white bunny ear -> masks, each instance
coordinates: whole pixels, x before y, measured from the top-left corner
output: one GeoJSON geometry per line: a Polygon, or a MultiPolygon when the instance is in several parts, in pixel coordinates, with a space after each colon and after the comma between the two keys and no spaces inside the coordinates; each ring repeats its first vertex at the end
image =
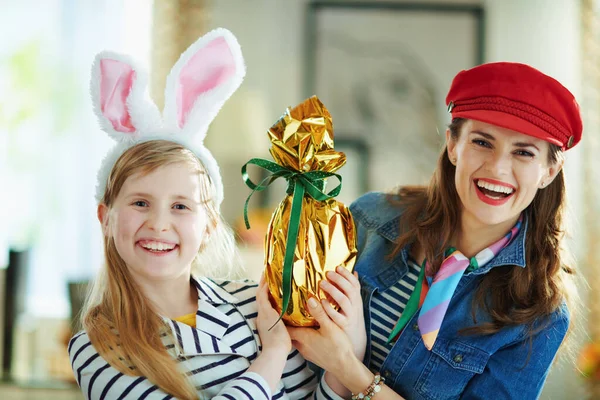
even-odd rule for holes
{"type": "Polygon", "coordinates": [[[143,132],[157,129],[161,124],[160,114],[154,103],[149,100],[147,94],[147,77],[143,70],[139,68],[126,56],[110,52],[101,52],[96,56],[92,69],[91,84],[90,88],[95,112],[100,122],[101,128],[117,141],[131,141],[141,136],[143,132]]]}
{"type": "Polygon", "coordinates": [[[242,82],[245,74],[245,67],[240,47],[234,35],[228,30],[220,28],[208,33],[193,44],[183,53],[172,69],[167,79],[165,98],[164,121],[172,129],[176,131],[182,130],[184,135],[193,135],[198,141],[203,139],[210,124],[227,99],[232,95],[242,82]]]}

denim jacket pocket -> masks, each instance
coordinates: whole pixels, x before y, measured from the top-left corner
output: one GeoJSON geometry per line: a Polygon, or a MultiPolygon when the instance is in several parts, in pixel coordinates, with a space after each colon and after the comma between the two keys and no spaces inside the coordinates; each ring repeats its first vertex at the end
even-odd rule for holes
{"type": "Polygon", "coordinates": [[[438,338],[429,356],[427,363],[416,384],[416,390],[427,399],[434,400],[445,400],[458,399],[469,381],[476,374],[480,374],[484,371],[490,356],[487,352],[457,340],[450,341],[442,338],[438,338]]]}

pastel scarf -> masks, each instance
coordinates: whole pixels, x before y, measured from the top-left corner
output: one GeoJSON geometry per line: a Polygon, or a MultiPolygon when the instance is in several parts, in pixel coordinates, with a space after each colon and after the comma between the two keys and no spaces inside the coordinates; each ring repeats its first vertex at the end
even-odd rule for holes
{"type": "Polygon", "coordinates": [[[464,256],[461,252],[454,248],[449,248],[445,253],[445,259],[434,278],[431,273],[431,264],[426,260],[424,261],[415,287],[399,320],[389,336],[388,343],[395,341],[404,327],[419,309],[418,325],[425,345],[430,351],[435,342],[451,299],[465,271],[478,269],[494,258],[503,248],[507,246],[520,230],[522,224],[523,216],[521,215],[514,227],[502,238],[470,259],[464,256]]]}

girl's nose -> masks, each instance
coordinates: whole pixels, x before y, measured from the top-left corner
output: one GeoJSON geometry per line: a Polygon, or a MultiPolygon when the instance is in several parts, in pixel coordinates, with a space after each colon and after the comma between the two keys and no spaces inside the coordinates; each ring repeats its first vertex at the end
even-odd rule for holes
{"type": "Polygon", "coordinates": [[[168,230],[170,223],[168,213],[159,210],[155,210],[149,214],[149,217],[147,223],[149,229],[153,230],[158,232],[168,230]]]}

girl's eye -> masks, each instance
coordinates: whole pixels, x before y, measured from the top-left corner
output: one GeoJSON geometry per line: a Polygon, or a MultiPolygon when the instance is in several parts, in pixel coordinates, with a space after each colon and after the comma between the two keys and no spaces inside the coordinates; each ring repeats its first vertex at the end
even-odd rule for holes
{"type": "Polygon", "coordinates": [[[178,210],[184,210],[188,209],[188,207],[182,204],[178,204],[174,205],[174,208],[178,210]]]}
{"type": "Polygon", "coordinates": [[[147,205],[148,204],[144,201],[138,200],[140,201],[136,201],[132,204],[135,206],[140,207],[146,207],[147,205]]]}
{"type": "Polygon", "coordinates": [[[480,139],[475,139],[471,142],[478,145],[479,146],[491,148],[491,145],[487,141],[480,139]]]}
{"type": "Polygon", "coordinates": [[[533,156],[535,155],[530,152],[523,150],[518,150],[517,149],[516,154],[520,156],[531,157],[535,157],[533,156]]]}

